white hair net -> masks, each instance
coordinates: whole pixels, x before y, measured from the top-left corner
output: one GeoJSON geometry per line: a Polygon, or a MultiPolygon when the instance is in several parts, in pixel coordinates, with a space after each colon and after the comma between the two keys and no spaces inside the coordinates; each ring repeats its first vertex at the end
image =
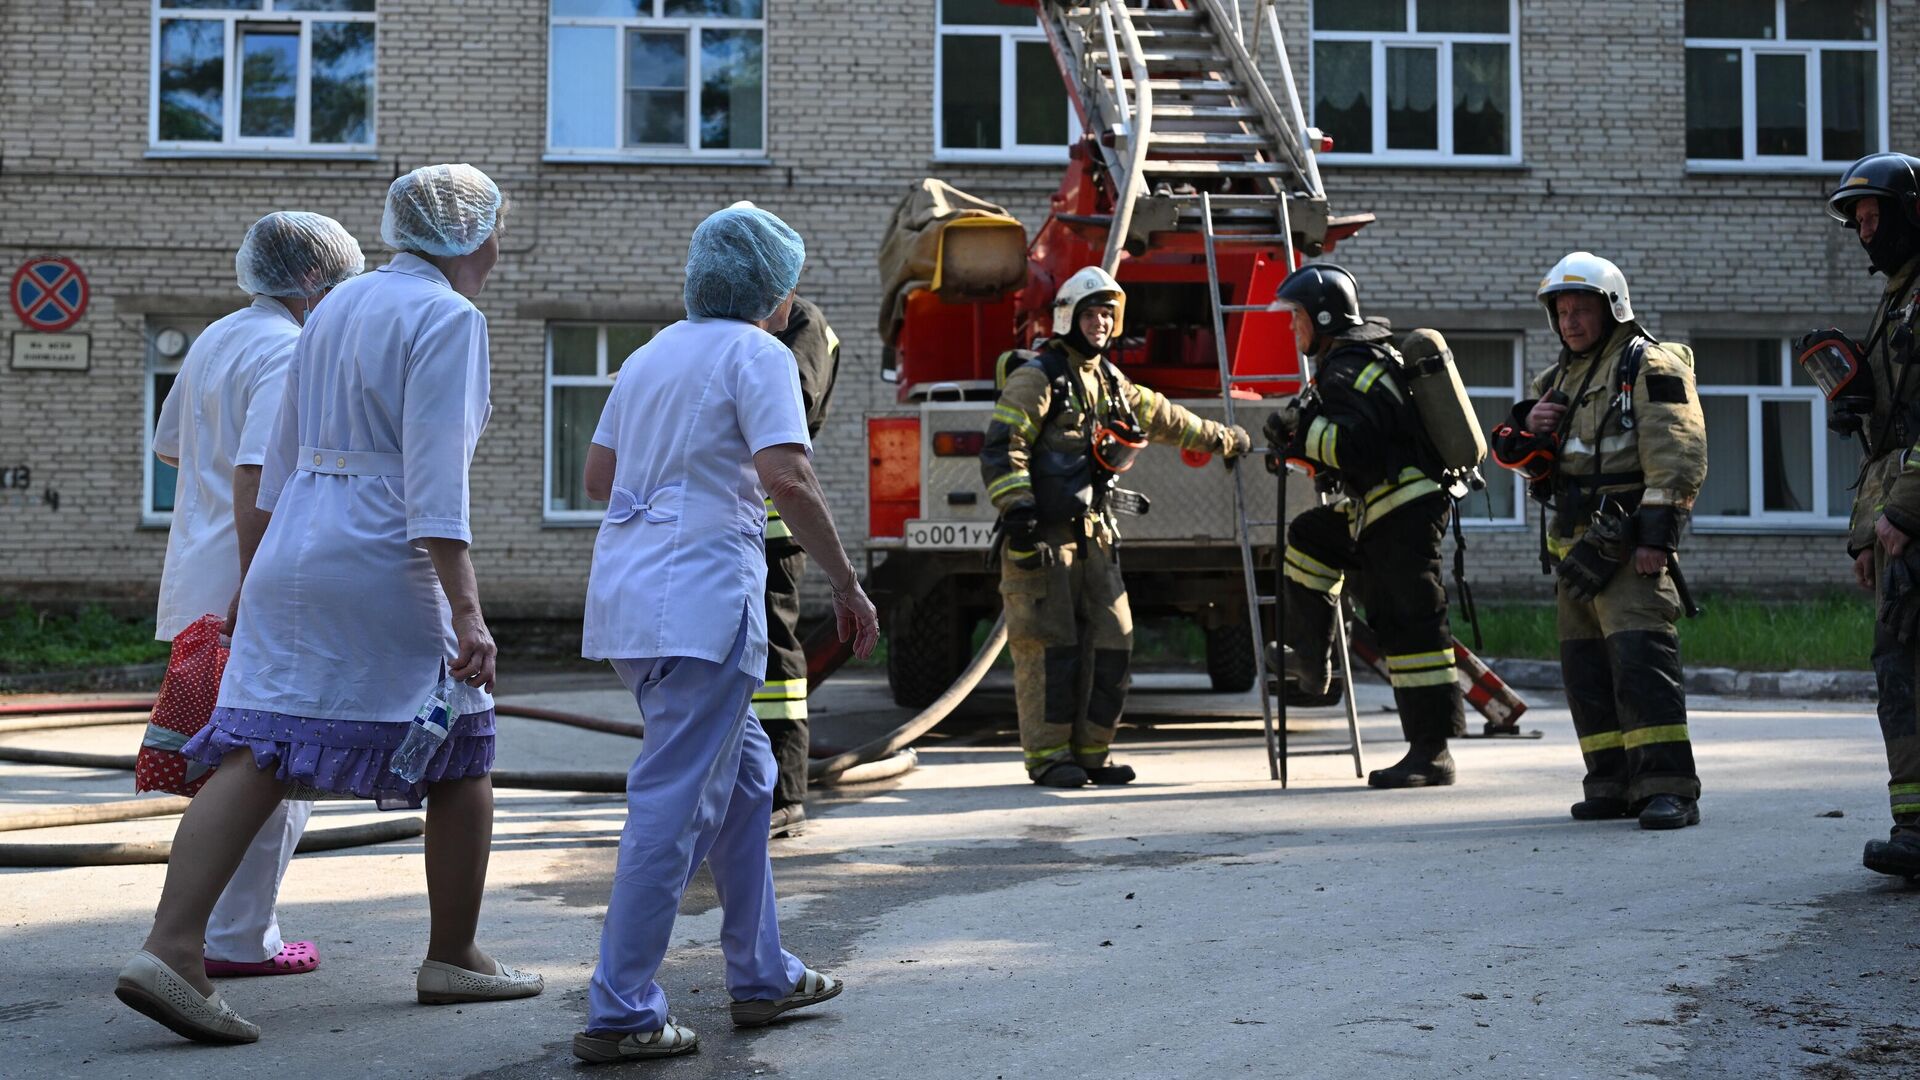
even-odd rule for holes
{"type": "Polygon", "coordinates": [[[689,315],[755,321],[769,317],[797,284],[805,257],[804,242],[798,234],[775,215],[753,207],[736,204],[711,214],[694,230],[689,247],[684,297],[689,315]]]}
{"type": "Polygon", "coordinates": [[[396,179],[389,188],[381,228],[382,241],[397,250],[440,256],[462,256],[478,249],[495,229],[503,197],[497,185],[482,171],[466,163],[424,166],[396,179]]]}
{"type": "Polygon", "coordinates": [[[338,221],[320,214],[297,211],[284,211],[268,214],[250,226],[235,257],[236,278],[241,289],[250,294],[278,297],[303,297],[317,295],[364,271],[365,260],[358,242],[338,221]]]}

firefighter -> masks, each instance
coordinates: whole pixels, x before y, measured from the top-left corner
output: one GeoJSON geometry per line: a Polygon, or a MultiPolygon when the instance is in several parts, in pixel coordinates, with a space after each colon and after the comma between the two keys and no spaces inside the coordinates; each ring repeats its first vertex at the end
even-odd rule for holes
{"type": "Polygon", "coordinates": [[[1000,513],[1002,594],[1015,673],[1017,712],[1027,771],[1034,783],[1061,788],[1128,783],[1136,777],[1130,766],[1109,764],[1109,749],[1122,713],[1129,684],[1132,620],[1117,556],[1116,512],[1135,498],[1112,484],[1150,440],[1237,458],[1252,446],[1246,430],[1204,420],[1152,390],[1136,385],[1105,357],[1124,327],[1126,294],[1108,273],[1094,265],[1076,272],[1058,290],[1052,310],[1052,337],[1033,356],[1007,375],[988,428],[980,462],[989,496],[1000,513]]]}
{"type": "MultiPolygon", "coordinates": [[[[808,676],[806,657],[799,633],[799,584],[805,568],[805,555],[769,498],[766,502],[767,523],[764,537],[767,572],[765,599],[769,642],[765,683],[753,697],[752,707],[770,740],[778,771],[770,823],[770,837],[797,835],[804,820],[809,761],[808,676]]],[[[840,341],[816,304],[796,295],[786,330],[774,335],[789,348],[796,360],[809,437],[817,439],[826,416],[837,377],[840,341]]]]}
{"type": "Polygon", "coordinates": [[[1587,252],[1573,252],[1551,268],[1536,293],[1563,348],[1556,362],[1533,382],[1534,399],[1522,401],[1494,432],[1493,456],[1531,478],[1530,493],[1552,512],[1542,523],[1542,564],[1556,570],[1557,627],[1564,684],[1586,767],[1582,799],[1570,808],[1578,821],[1637,817],[1642,829],[1675,829],[1698,824],[1700,787],[1689,738],[1676,619],[1682,614],[1684,582],[1674,557],[1707,469],[1706,432],[1687,347],[1655,342],[1635,320],[1625,276],[1613,263],[1587,252]]]}
{"type": "Polygon", "coordinates": [[[1897,876],[1920,877],[1920,720],[1916,716],[1915,671],[1920,659],[1920,594],[1914,584],[1920,568],[1920,475],[1904,464],[1920,436],[1920,415],[1914,412],[1911,364],[1914,313],[1920,288],[1920,160],[1893,152],[1864,157],[1849,168],[1828,200],[1828,213],[1857,234],[1874,270],[1887,279],[1863,348],[1834,331],[1813,336],[1836,339],[1847,347],[1839,351],[1810,348],[1814,341],[1802,342],[1802,363],[1831,401],[1833,430],[1865,439],[1868,457],[1853,507],[1848,549],[1857,582],[1881,598],[1871,654],[1878,685],[1878,713],[1888,756],[1892,830],[1888,840],[1867,843],[1862,862],[1870,870],[1897,876]]]}
{"type": "Polygon", "coordinates": [[[1385,320],[1363,318],[1353,277],[1338,266],[1314,263],[1291,274],[1278,292],[1278,301],[1291,313],[1298,353],[1314,362],[1314,378],[1307,391],[1270,416],[1265,427],[1269,471],[1280,471],[1282,454],[1345,499],[1301,513],[1288,528],[1284,568],[1286,669],[1308,695],[1329,690],[1339,601],[1347,576],[1355,574],[1367,620],[1380,638],[1409,751],[1398,764],[1369,773],[1369,786],[1386,789],[1452,785],[1457,775],[1447,739],[1465,730],[1439,555],[1452,504],[1436,477],[1441,472],[1385,320]]]}

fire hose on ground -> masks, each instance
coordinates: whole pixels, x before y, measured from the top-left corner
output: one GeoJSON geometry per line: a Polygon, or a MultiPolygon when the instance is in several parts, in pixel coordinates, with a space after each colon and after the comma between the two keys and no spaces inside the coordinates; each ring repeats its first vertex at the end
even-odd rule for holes
{"type": "MultiPolygon", "coordinates": [[[[942,722],[976,687],[1006,644],[1005,618],[1001,618],[964,672],[940,697],[906,723],[873,741],[809,762],[809,781],[828,785],[872,783],[903,775],[918,764],[910,744],[942,722]]],[[[153,698],[0,704],[0,735],[136,723],[153,707],[153,698]]],[[[0,843],[0,867],[63,867],[167,862],[171,841],[89,843],[0,843]]],[[[115,822],[181,814],[190,800],[176,795],[91,804],[66,805],[0,816],[0,832],[115,822]]],[[[412,816],[307,832],[296,849],[300,853],[341,849],[418,837],[424,833],[424,819],[412,816]]],[[[498,770],[491,774],[495,788],[603,793],[625,792],[625,772],[533,771],[498,770]]],[[[134,771],[136,756],[0,746],[0,761],[61,767],[134,771]]],[[[520,705],[496,705],[496,713],[610,734],[643,737],[643,724],[520,705]]]]}

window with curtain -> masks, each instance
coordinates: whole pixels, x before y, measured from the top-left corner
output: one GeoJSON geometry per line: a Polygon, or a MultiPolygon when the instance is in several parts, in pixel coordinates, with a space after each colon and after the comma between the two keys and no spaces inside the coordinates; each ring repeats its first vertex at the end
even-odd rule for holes
{"type": "Polygon", "coordinates": [[[1519,161],[1518,0],[1315,0],[1312,13],[1311,60],[1313,124],[1334,140],[1326,161],[1510,163],[1519,161]]]}
{"type": "Polygon", "coordinates": [[[548,112],[549,157],[658,159],[759,158],[766,156],[766,25],[764,0],[550,0],[548,112]]]}
{"type": "Polygon", "coordinates": [[[1685,7],[1686,154],[1689,166],[1698,169],[1806,169],[1829,173],[1837,165],[1883,149],[1886,142],[1886,12],[1883,0],[1687,0],[1685,7]]]}
{"type": "Polygon", "coordinates": [[[375,0],[152,0],[153,64],[149,144],[156,150],[188,152],[365,152],[373,150],[377,17],[375,0]]]}
{"type": "Polygon", "coordinates": [[[1000,4],[995,0],[938,0],[934,113],[936,154],[947,160],[1006,160],[1065,161],[1067,146],[1080,135],[1051,49],[1031,9],[1000,4]]]}
{"type": "Polygon", "coordinates": [[[1820,392],[1792,361],[1789,341],[1780,337],[1702,337],[1692,341],[1698,390],[1706,421],[1709,474],[1694,509],[1695,524],[1734,526],[1753,523],[1843,528],[1847,522],[1862,455],[1858,442],[1833,436],[1825,426],[1826,403],[1820,392]]]}
{"type": "Polygon", "coordinates": [[[589,444],[616,376],[626,359],[666,324],[629,322],[602,323],[556,322],[548,326],[546,385],[546,470],[544,519],[557,522],[598,522],[606,503],[587,498],[584,488],[583,471],[589,444]]]}

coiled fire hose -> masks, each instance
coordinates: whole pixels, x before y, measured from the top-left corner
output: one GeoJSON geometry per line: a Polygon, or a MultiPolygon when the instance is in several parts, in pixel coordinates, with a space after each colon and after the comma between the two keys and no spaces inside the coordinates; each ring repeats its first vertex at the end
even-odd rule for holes
{"type": "MultiPolygon", "coordinates": [[[[809,780],[823,785],[869,783],[900,776],[918,764],[910,744],[942,722],[983,678],[1007,641],[1004,616],[959,678],[936,700],[904,724],[878,739],[809,763],[809,780]]],[[[152,710],[153,698],[0,704],[0,734],[137,723],[152,710]]],[[[0,867],[59,867],[167,862],[171,841],[115,843],[0,843],[0,867]]],[[[101,803],[58,806],[0,816],[0,832],[134,820],[182,813],[190,800],[176,795],[101,803]]],[[[299,853],[340,849],[417,837],[424,833],[424,819],[414,816],[307,832],[296,849],[299,853]]],[[[610,793],[625,792],[625,772],[519,771],[503,770],[491,773],[495,788],[610,793]]],[[[137,756],[0,746],[0,761],[53,766],[133,771],[137,756]]],[[[643,737],[644,725],[528,706],[496,704],[496,714],[543,721],[610,734],[643,737]]]]}

